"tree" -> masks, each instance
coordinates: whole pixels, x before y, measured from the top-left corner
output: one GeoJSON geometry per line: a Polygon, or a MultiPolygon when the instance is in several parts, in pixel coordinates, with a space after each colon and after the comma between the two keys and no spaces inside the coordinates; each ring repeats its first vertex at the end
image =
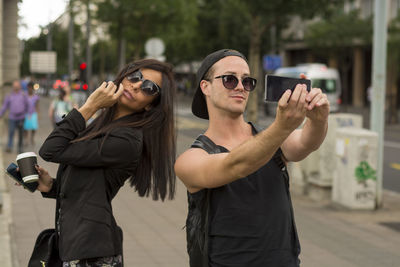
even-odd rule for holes
{"type": "MultiPolygon", "coordinates": [[[[64,75],[68,73],[68,51],[67,47],[68,43],[68,29],[63,29],[60,25],[54,24],[51,26],[52,50],[57,52],[57,68],[56,75],[60,76],[64,75]]],[[[21,67],[21,75],[26,76],[31,74],[29,70],[29,56],[31,51],[42,51],[46,50],[46,43],[47,35],[43,33],[44,27],[38,37],[32,37],[24,42],[24,49],[22,54],[21,67]]],[[[74,30],[76,34],[75,39],[78,43],[82,38],[82,36],[79,25],[74,25],[75,29],[74,30]]],[[[78,58],[79,54],[78,52],[75,56],[78,58]]]]}
{"type": "Polygon", "coordinates": [[[133,1],[129,0],[106,0],[98,3],[98,7],[97,18],[101,21],[108,23],[108,31],[113,41],[117,42],[119,63],[119,66],[123,65],[126,59],[132,60],[141,58],[145,55],[144,50],[144,44],[150,37],[161,36],[170,48],[168,53],[173,56],[179,52],[192,49],[184,42],[179,42],[192,35],[191,26],[195,22],[191,14],[196,11],[195,1],[173,0],[169,1],[157,0],[150,1],[142,0],[133,1]],[[176,46],[172,45],[174,41],[176,46]]]}
{"type": "Polygon", "coordinates": [[[342,77],[342,84],[344,85],[342,93],[345,105],[349,103],[349,97],[350,90],[348,90],[349,78],[349,73],[352,67],[353,49],[354,48],[370,47],[372,38],[372,18],[361,19],[358,10],[354,10],[348,13],[344,13],[343,10],[339,10],[323,20],[310,25],[308,27],[304,38],[307,46],[311,48],[316,55],[321,54],[329,54],[329,56],[335,63],[341,71],[342,77]]]}
{"type": "MultiPolygon", "coordinates": [[[[247,54],[252,75],[261,81],[263,77],[261,67],[261,62],[262,54],[271,49],[269,46],[268,34],[274,27],[277,31],[278,44],[280,41],[280,30],[286,27],[288,23],[293,16],[298,16],[311,18],[317,14],[329,14],[333,8],[344,1],[333,1],[325,0],[321,1],[303,0],[288,0],[284,1],[280,0],[271,1],[257,0],[248,1],[240,0],[231,0],[209,1],[205,0],[201,1],[205,6],[203,14],[206,20],[206,29],[202,31],[210,34],[203,36],[203,42],[206,42],[205,47],[213,48],[208,50],[216,50],[215,48],[227,47],[239,50],[247,54]]],[[[248,120],[257,121],[258,100],[263,82],[259,82],[256,90],[250,96],[247,113],[248,120]]]]}

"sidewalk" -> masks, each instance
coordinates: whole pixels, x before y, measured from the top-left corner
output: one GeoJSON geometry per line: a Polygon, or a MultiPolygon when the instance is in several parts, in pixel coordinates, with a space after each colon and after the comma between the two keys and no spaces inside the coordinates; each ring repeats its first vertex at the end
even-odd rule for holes
{"type": "MultiPolygon", "coordinates": [[[[292,194],[296,222],[302,248],[301,258],[302,266],[311,267],[392,267],[399,266],[400,258],[400,195],[384,191],[383,208],[376,211],[351,211],[335,206],[329,201],[315,202],[302,195],[292,194]]],[[[174,267],[187,267],[186,240],[184,227],[187,211],[186,191],[181,182],[177,179],[177,191],[175,201],[156,202],[146,198],[140,198],[128,184],[124,186],[113,201],[114,216],[124,232],[124,250],[125,266],[130,267],[140,266],[149,267],[169,266],[174,267]]],[[[27,265],[36,236],[42,229],[54,227],[54,215],[55,201],[43,199],[38,192],[32,194],[14,185],[8,177],[0,175],[0,190],[3,201],[3,208],[0,217],[0,267],[23,267],[27,265]]],[[[188,148],[196,136],[204,131],[206,121],[191,116],[190,103],[186,101],[178,105],[178,146],[177,151],[178,155],[188,148]]],[[[48,117],[44,115],[49,102],[45,99],[41,99],[42,120],[36,138],[36,146],[30,149],[37,152],[40,145],[51,129],[50,123],[46,123],[48,117]]],[[[0,151],[0,164],[7,164],[15,159],[16,153],[4,154],[0,151]]],[[[39,164],[47,168],[51,174],[55,175],[57,165],[44,162],[39,159],[39,164]]],[[[263,118],[262,124],[268,123],[269,118],[263,118]]],[[[6,138],[3,134],[2,145],[6,138]]]]}

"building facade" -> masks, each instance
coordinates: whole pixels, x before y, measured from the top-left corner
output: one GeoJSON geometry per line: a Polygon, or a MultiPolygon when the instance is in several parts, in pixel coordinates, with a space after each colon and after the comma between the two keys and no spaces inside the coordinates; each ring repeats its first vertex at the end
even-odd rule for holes
{"type": "MultiPolygon", "coordinates": [[[[358,107],[365,107],[369,105],[368,93],[368,89],[371,85],[372,53],[372,35],[370,43],[366,44],[356,42],[349,47],[345,47],[342,53],[337,53],[327,50],[324,55],[318,54],[308,47],[304,41],[305,31],[308,25],[313,23],[313,21],[303,21],[299,18],[295,18],[290,26],[283,34],[283,36],[293,36],[296,41],[285,44],[281,51],[284,66],[288,66],[303,63],[318,62],[327,64],[330,67],[337,68],[341,74],[342,82],[342,103],[346,105],[350,105],[358,107]]],[[[363,20],[373,16],[374,8],[374,0],[355,0],[353,1],[346,1],[343,7],[344,13],[348,13],[354,10],[358,10],[358,14],[363,20]]],[[[395,82],[391,79],[389,70],[387,80],[388,84],[387,89],[387,95],[388,101],[395,101],[400,104],[399,83],[399,79],[395,77],[395,82]]],[[[399,16],[400,0],[388,0],[388,8],[387,17],[388,23],[399,16]]],[[[392,52],[388,49],[388,60],[392,52]]],[[[395,104],[397,110],[399,105],[395,104]]],[[[323,18],[318,18],[317,21],[323,18]]],[[[394,106],[389,104],[388,106],[394,106]]]]}
{"type": "Polygon", "coordinates": [[[17,35],[18,31],[18,0],[0,0],[0,67],[1,65],[0,74],[0,86],[11,83],[14,79],[18,79],[20,76],[19,68],[20,60],[20,43],[17,35]]]}

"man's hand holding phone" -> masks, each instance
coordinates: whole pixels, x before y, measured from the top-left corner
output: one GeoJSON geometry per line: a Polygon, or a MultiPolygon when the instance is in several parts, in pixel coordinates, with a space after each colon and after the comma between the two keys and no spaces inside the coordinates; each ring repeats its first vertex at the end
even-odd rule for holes
{"type": "Polygon", "coordinates": [[[324,122],[326,121],[330,111],[330,106],[326,94],[322,93],[322,90],[319,88],[312,88],[312,89],[308,94],[306,98],[307,104],[308,102],[307,112],[306,116],[311,120],[317,122],[324,122]]]}
{"type": "Polygon", "coordinates": [[[276,120],[282,128],[290,132],[291,132],[301,125],[305,118],[307,110],[306,95],[307,97],[307,86],[304,84],[297,84],[294,90],[286,90],[283,94],[278,103],[276,118],[276,120]]]}
{"type": "Polygon", "coordinates": [[[289,96],[288,102],[294,94],[295,89],[298,84],[306,84],[306,96],[305,100],[307,104],[307,110],[306,117],[316,122],[320,121],[325,122],[329,113],[329,102],[326,95],[318,88],[311,88],[311,82],[304,74],[300,74],[300,78],[294,78],[271,75],[266,75],[265,80],[265,100],[268,102],[278,102],[282,98],[284,98],[285,90],[289,96]],[[287,90],[291,90],[288,93],[287,90]]]}

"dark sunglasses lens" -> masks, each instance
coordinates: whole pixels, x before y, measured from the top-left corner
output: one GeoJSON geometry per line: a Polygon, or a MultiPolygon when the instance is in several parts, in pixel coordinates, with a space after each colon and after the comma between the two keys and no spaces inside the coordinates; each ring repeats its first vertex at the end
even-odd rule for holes
{"type": "Polygon", "coordinates": [[[130,82],[134,83],[138,82],[142,79],[142,75],[140,71],[136,71],[126,77],[130,82]]]}
{"type": "Polygon", "coordinates": [[[144,94],[145,93],[147,95],[154,95],[158,93],[159,92],[158,87],[156,84],[151,81],[147,80],[145,80],[142,85],[141,88],[144,94]]]}
{"type": "Polygon", "coordinates": [[[233,75],[226,75],[225,77],[224,75],[222,79],[224,87],[226,87],[228,89],[232,89],[236,88],[236,87],[238,84],[238,79],[233,75]]]}
{"type": "Polygon", "coordinates": [[[249,77],[247,77],[242,80],[242,83],[245,90],[250,91],[254,90],[256,86],[256,79],[249,77]]]}

